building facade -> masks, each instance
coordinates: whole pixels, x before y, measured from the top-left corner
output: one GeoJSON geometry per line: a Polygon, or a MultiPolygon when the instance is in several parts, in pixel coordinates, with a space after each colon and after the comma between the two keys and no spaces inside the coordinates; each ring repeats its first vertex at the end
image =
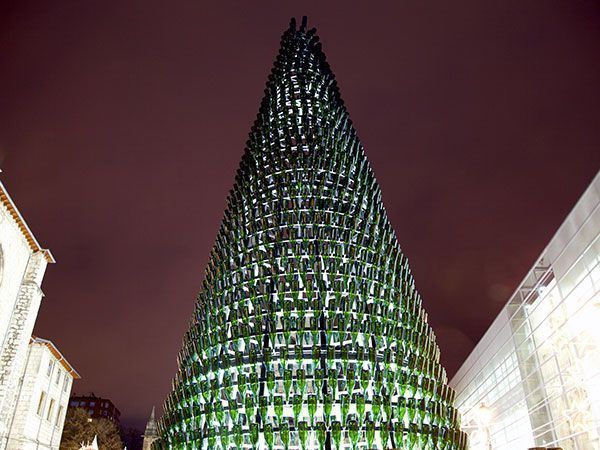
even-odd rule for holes
{"type": "Polygon", "coordinates": [[[85,409],[89,416],[96,419],[102,418],[107,419],[113,422],[118,426],[120,426],[120,412],[111,400],[95,396],[93,393],[89,395],[75,395],[70,398],[69,407],[77,408],[77,407],[85,409]]]}
{"type": "Polygon", "coordinates": [[[4,185],[0,182],[0,450],[6,449],[9,426],[15,411],[19,386],[26,365],[28,346],[43,295],[41,285],[47,264],[53,263],[54,259],[50,251],[42,248],[29,228],[10,197],[4,185]]]}
{"type": "Polygon", "coordinates": [[[19,388],[16,408],[9,427],[7,450],[27,450],[32,449],[58,450],[61,438],[73,380],[81,377],[64,357],[53,343],[44,339],[33,337],[30,343],[23,380],[19,388]]]}
{"type": "Polygon", "coordinates": [[[307,29],[305,19],[298,28],[294,21],[282,37],[281,48],[268,81],[262,104],[247,145],[207,269],[190,328],[178,358],[179,368],[160,423],[162,445],[174,449],[309,449],[406,448],[464,450],[466,436],[459,431],[453,393],[439,360],[439,351],[407,262],[384,209],[380,190],[352,124],[314,29],[307,29]]]}
{"type": "Polygon", "coordinates": [[[470,449],[514,450],[535,447],[549,448],[558,447],[567,450],[581,450],[600,449],[600,172],[559,229],[493,323],[450,383],[457,391],[457,405],[463,417],[463,427],[470,435],[470,449]]]}

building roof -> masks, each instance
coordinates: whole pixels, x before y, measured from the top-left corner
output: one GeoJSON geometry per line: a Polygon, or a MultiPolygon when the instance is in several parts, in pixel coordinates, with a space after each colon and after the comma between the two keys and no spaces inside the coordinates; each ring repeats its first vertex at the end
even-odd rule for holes
{"type": "Polygon", "coordinates": [[[48,263],[54,263],[56,262],[50,250],[42,248],[42,247],[36,239],[8,193],[4,185],[0,181],[0,203],[5,206],[17,224],[18,227],[25,238],[30,248],[35,252],[42,252],[45,258],[48,263]]]}
{"type": "Polygon", "coordinates": [[[68,373],[72,375],[74,379],[80,379],[81,377],[77,371],[73,367],[66,359],[58,349],[51,341],[44,339],[38,337],[32,336],[30,342],[31,343],[35,343],[43,345],[47,347],[53,355],[58,361],[65,369],[68,373]]]}
{"type": "Polygon", "coordinates": [[[144,434],[143,436],[146,438],[151,438],[158,437],[159,433],[158,432],[158,428],[157,423],[155,419],[155,409],[153,406],[149,419],[148,419],[144,434]]]}

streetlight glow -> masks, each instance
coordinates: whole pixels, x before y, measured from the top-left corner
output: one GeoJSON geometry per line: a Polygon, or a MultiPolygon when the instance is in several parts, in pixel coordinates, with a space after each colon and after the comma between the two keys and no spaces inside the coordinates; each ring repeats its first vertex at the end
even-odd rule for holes
{"type": "Polygon", "coordinates": [[[492,420],[493,416],[493,411],[484,403],[482,403],[476,408],[475,413],[476,419],[482,427],[487,428],[490,424],[492,420]]]}

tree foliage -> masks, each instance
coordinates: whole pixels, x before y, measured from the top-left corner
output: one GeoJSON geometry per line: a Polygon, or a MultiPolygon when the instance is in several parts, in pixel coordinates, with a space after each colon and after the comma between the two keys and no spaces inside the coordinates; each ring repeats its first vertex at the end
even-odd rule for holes
{"type": "Polygon", "coordinates": [[[60,450],[79,450],[83,441],[86,443],[92,441],[97,435],[98,445],[101,450],[123,450],[123,444],[121,440],[118,426],[108,419],[103,419],[91,418],[85,409],[81,408],[68,408],[64,426],[62,438],[60,446],[60,450]]]}

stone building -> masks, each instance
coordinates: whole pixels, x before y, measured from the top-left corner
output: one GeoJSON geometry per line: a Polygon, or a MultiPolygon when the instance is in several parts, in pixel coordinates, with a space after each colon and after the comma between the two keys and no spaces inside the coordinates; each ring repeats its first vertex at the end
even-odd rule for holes
{"type": "Polygon", "coordinates": [[[147,423],[145,431],[143,437],[144,438],[143,443],[143,450],[152,450],[152,443],[159,439],[157,423],[155,419],[155,409],[153,406],[151,414],[147,423]]]}
{"type": "Polygon", "coordinates": [[[41,285],[47,264],[56,262],[50,251],[41,246],[34,236],[2,183],[0,183],[0,450],[6,449],[9,428],[15,409],[20,382],[26,365],[28,346],[43,295],[41,285]]]}
{"type": "Polygon", "coordinates": [[[7,450],[13,450],[58,450],[60,443],[73,379],[80,379],[79,375],[52,342],[41,338],[32,337],[29,348],[23,380],[19,388],[16,408],[9,427],[7,450]]]}

